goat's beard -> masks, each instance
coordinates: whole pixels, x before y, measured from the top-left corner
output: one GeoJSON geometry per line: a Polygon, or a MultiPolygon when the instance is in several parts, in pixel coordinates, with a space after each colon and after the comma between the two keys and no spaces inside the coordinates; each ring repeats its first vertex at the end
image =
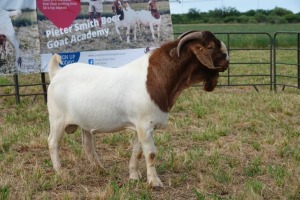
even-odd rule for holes
{"type": "Polygon", "coordinates": [[[204,86],[204,90],[208,92],[210,92],[214,90],[217,85],[218,81],[219,74],[217,74],[217,75],[209,77],[208,76],[204,82],[203,81],[204,86]]]}

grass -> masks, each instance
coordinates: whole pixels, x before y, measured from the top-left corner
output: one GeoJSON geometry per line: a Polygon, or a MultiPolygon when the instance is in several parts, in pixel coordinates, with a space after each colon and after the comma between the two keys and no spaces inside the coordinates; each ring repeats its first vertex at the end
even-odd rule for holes
{"type": "Polygon", "coordinates": [[[299,27],[298,29],[299,24],[173,24],[174,33],[180,33],[184,32],[188,30],[209,30],[213,32],[219,33],[230,32],[263,32],[268,33],[273,36],[276,32],[281,31],[299,31],[299,27]]]}
{"type": "Polygon", "coordinates": [[[211,93],[204,92],[198,87],[193,87],[185,91],[179,98],[171,113],[167,129],[156,131],[155,137],[158,153],[157,171],[165,186],[162,190],[153,190],[146,185],[144,158],[141,162],[143,180],[136,182],[128,180],[128,164],[131,152],[131,142],[133,138],[133,132],[127,131],[95,135],[95,147],[108,172],[104,173],[100,170],[92,167],[85,158],[81,145],[81,137],[79,131],[71,135],[65,135],[61,145],[60,153],[65,173],[58,175],[53,171],[47,147],[47,139],[49,128],[46,106],[39,97],[33,105],[30,98],[13,107],[1,106],[0,119],[1,123],[0,128],[0,195],[2,199],[32,198],[37,199],[77,199],[81,198],[116,199],[268,199],[300,199],[300,165],[299,148],[300,124],[298,118],[300,110],[299,92],[293,88],[276,94],[265,89],[259,93],[250,88],[228,88],[220,87],[211,93]]]}

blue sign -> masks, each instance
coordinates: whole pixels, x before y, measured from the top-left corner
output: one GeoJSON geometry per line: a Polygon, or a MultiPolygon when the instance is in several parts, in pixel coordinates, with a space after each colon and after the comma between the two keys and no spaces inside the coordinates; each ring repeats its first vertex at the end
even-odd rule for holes
{"type": "Polygon", "coordinates": [[[78,62],[80,56],[80,52],[73,52],[69,53],[59,53],[59,56],[60,54],[62,60],[62,64],[60,64],[61,67],[65,67],[64,66],[69,64],[78,62]]]}
{"type": "Polygon", "coordinates": [[[88,64],[93,65],[94,65],[94,59],[88,59],[88,64]]]}

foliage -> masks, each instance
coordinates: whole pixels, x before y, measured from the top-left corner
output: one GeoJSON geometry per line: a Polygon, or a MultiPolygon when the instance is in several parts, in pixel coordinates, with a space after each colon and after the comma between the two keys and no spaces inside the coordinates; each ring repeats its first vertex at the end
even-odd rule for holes
{"type": "Polygon", "coordinates": [[[276,7],[271,10],[264,10],[260,9],[256,10],[250,10],[246,12],[240,12],[234,8],[230,7],[224,7],[222,8],[217,8],[213,10],[209,10],[208,12],[201,12],[201,10],[195,8],[191,8],[187,14],[173,14],[172,19],[174,24],[182,24],[205,23],[267,23],[274,24],[295,23],[300,23],[300,14],[295,14],[288,10],[283,8],[276,7]]]}

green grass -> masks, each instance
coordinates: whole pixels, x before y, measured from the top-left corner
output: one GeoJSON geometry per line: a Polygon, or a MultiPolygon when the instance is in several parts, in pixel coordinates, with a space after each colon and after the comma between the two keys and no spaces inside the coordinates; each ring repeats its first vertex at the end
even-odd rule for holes
{"type": "MultiPolygon", "coordinates": [[[[259,47],[266,48],[270,46],[270,41],[274,36],[275,32],[299,32],[299,24],[275,24],[277,25],[269,24],[173,24],[173,30],[176,38],[180,34],[186,31],[193,30],[208,30],[217,34],[222,41],[227,42],[227,36],[219,33],[231,33],[232,35],[230,39],[230,46],[234,48],[241,47],[259,47]],[[261,33],[257,35],[249,33],[261,33]],[[248,34],[240,34],[241,33],[246,33],[248,34]],[[239,34],[234,34],[238,32],[239,34]]],[[[278,45],[284,47],[288,47],[297,45],[297,34],[279,34],[276,36],[278,45]]]]}
{"type": "Polygon", "coordinates": [[[299,31],[299,24],[275,24],[277,25],[269,24],[173,24],[174,33],[180,33],[184,32],[188,30],[208,30],[216,33],[231,32],[264,32],[268,33],[272,36],[275,32],[284,31],[299,31]]]}

